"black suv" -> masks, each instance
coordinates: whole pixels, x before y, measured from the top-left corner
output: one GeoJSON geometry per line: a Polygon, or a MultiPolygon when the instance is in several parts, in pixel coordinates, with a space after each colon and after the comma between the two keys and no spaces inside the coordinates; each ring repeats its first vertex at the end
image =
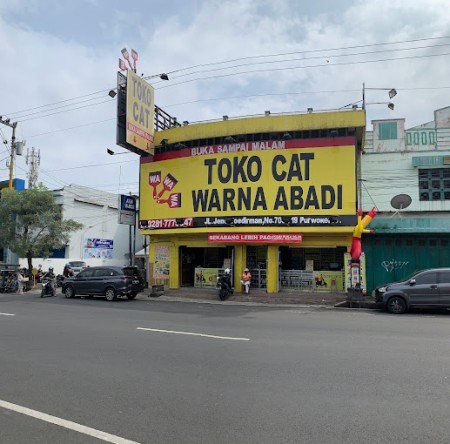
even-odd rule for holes
{"type": "Polygon", "coordinates": [[[450,308],[450,268],[435,268],[416,272],[403,281],[384,285],[378,287],[373,291],[372,295],[377,303],[383,306],[391,313],[400,314],[413,307],[444,308],[450,308]]]}
{"type": "Polygon", "coordinates": [[[137,267],[127,266],[128,267],[112,266],[98,266],[96,267],[88,267],[75,276],[66,279],[62,286],[62,291],[66,298],[71,298],[76,295],[96,295],[105,296],[108,301],[113,301],[118,296],[126,296],[130,299],[134,299],[138,292],[142,292],[144,288],[144,283],[137,267]]]}

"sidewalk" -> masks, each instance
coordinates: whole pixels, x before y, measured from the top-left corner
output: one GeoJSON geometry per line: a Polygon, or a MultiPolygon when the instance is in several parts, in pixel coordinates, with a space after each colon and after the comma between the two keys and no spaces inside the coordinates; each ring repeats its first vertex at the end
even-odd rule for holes
{"type": "MultiPolygon", "coordinates": [[[[143,292],[138,294],[136,299],[143,300],[148,300],[148,298],[157,299],[164,301],[203,302],[208,302],[222,304],[232,303],[255,304],[303,305],[305,305],[351,308],[376,308],[372,297],[366,297],[362,300],[358,302],[354,302],[350,305],[346,294],[342,292],[310,291],[285,291],[275,294],[268,294],[264,289],[251,289],[249,294],[245,294],[236,292],[224,301],[220,301],[217,294],[217,290],[213,288],[205,288],[184,287],[177,289],[169,289],[159,296],[153,296],[151,293],[151,288],[145,288],[143,292]]],[[[27,295],[40,296],[41,289],[39,284],[23,294],[27,295]]],[[[56,297],[64,297],[61,291],[61,288],[57,288],[56,297]]],[[[11,296],[15,295],[20,296],[15,293],[2,293],[2,295],[7,295],[11,296]]]]}
{"type": "MultiPolygon", "coordinates": [[[[233,302],[273,304],[287,304],[320,305],[346,307],[347,295],[342,292],[310,291],[311,292],[299,291],[285,291],[273,294],[268,294],[265,290],[259,289],[251,289],[249,294],[244,294],[237,292],[221,303],[233,302]]],[[[208,301],[216,301],[220,302],[217,294],[217,290],[209,288],[182,287],[178,289],[169,289],[164,291],[163,295],[157,297],[163,300],[208,301]]],[[[369,308],[373,303],[371,297],[367,297],[357,304],[353,303],[353,308],[369,308]]],[[[151,297],[151,289],[146,289],[140,296],[151,297]]]]}

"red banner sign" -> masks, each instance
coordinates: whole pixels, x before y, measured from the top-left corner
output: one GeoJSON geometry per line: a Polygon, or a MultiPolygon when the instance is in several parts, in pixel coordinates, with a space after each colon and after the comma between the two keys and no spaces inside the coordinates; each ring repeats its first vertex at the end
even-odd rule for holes
{"type": "Polygon", "coordinates": [[[276,233],[208,233],[208,242],[213,243],[302,243],[302,234],[276,233]]]}

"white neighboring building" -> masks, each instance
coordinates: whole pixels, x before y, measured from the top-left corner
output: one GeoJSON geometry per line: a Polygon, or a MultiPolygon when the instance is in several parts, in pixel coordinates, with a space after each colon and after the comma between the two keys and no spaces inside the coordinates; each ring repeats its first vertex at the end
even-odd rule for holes
{"type": "MultiPolygon", "coordinates": [[[[57,204],[62,205],[63,219],[72,219],[84,225],[82,229],[72,233],[69,243],[65,248],[55,251],[52,257],[47,259],[33,258],[33,266],[37,267],[40,263],[45,271],[51,264],[57,274],[62,273],[65,262],[77,260],[85,261],[89,266],[100,265],[130,265],[130,225],[118,224],[118,195],[78,185],[70,185],[53,191],[57,204]],[[99,248],[100,245],[108,248],[99,248]],[[94,244],[93,239],[97,240],[94,244]]],[[[144,244],[144,239],[132,225],[131,230],[131,253],[141,250],[144,244]],[[133,240],[136,232],[136,241],[133,240]]],[[[20,261],[21,266],[27,266],[26,259],[20,261]]]]}

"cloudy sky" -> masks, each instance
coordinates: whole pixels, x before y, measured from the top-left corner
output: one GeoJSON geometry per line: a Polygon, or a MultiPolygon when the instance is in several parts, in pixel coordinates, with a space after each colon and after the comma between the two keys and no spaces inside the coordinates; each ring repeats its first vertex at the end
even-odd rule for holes
{"type": "MultiPolygon", "coordinates": [[[[139,52],[137,73],[149,76],[167,72],[171,80],[153,79],[156,104],[180,121],[195,122],[220,118],[225,114],[233,117],[262,114],[268,109],[273,113],[304,112],[310,107],[319,110],[339,109],[353,103],[361,104],[363,82],[366,87],[367,121],[380,118],[405,118],[407,128],[433,120],[433,110],[450,106],[450,19],[447,0],[410,1],[390,0],[317,0],[313,2],[305,0],[127,0],[11,0],[0,2],[0,51],[3,68],[0,74],[0,115],[17,122],[17,140],[26,140],[26,148],[40,150],[39,180],[52,189],[71,184],[85,185],[105,191],[126,193],[138,191],[138,160],[135,154],[108,156],[106,149],[123,152],[115,143],[115,101],[106,94],[115,86],[120,51],[124,46],[139,52]],[[394,112],[387,108],[387,91],[378,88],[397,88],[394,112]]],[[[3,143],[0,147],[0,180],[8,180],[8,146],[3,143]]],[[[25,180],[27,173],[26,155],[16,160],[16,176],[25,180]]],[[[2,138],[10,141],[11,129],[0,124],[2,138]]]]}

